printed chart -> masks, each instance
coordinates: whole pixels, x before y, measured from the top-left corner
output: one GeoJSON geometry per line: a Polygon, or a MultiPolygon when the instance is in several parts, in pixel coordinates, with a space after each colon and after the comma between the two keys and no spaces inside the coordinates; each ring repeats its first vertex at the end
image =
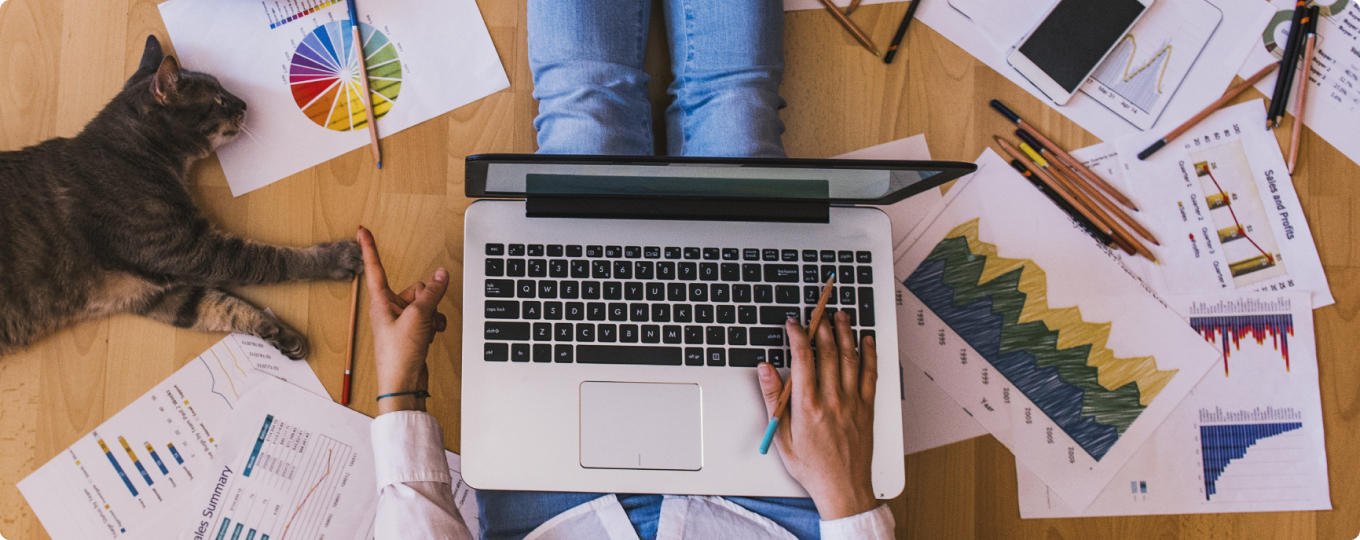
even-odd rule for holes
{"type": "Polygon", "coordinates": [[[271,29],[279,27],[315,13],[326,7],[341,3],[345,0],[274,0],[262,2],[271,29]]]}
{"type": "Polygon", "coordinates": [[[1203,201],[1214,224],[1214,235],[1225,256],[1236,287],[1243,287],[1286,274],[1286,270],[1279,261],[1278,246],[1270,227],[1265,209],[1240,140],[1231,140],[1221,145],[1190,153],[1195,173],[1203,192],[1203,201]]]}
{"type": "MultiPolygon", "coordinates": [[[[321,24],[301,41],[292,57],[289,69],[289,83],[294,100],[312,122],[335,131],[346,131],[367,128],[368,120],[362,97],[363,92],[351,21],[343,20],[321,24]]],[[[394,106],[401,87],[402,68],[395,44],[373,26],[360,22],[360,32],[374,115],[380,119],[394,106]]]]}
{"type": "Polygon", "coordinates": [[[1146,130],[1155,123],[1194,65],[1200,60],[1224,17],[1221,9],[1205,0],[1188,0],[1171,2],[1154,2],[1148,11],[1096,69],[1081,90],[1141,130],[1146,130]]]}
{"type": "Polygon", "coordinates": [[[1169,298],[1177,309],[1205,328],[1210,320],[1290,320],[1292,367],[1287,370],[1281,358],[1280,341],[1244,339],[1235,342],[1231,350],[1232,371],[1226,370],[1227,356],[1218,360],[1225,365],[1211,370],[1129,461],[1090,506],[1083,509],[1067,504],[1024,467],[1017,467],[1022,518],[1304,510],[1330,509],[1329,491],[1311,305],[1308,293],[1295,291],[1285,294],[1241,293],[1219,296],[1169,298]]]}
{"type": "Polygon", "coordinates": [[[1234,350],[1240,351],[1244,340],[1253,339],[1258,347],[1264,346],[1267,339],[1271,339],[1271,348],[1279,354],[1286,372],[1290,370],[1288,338],[1294,334],[1294,324],[1288,301],[1262,302],[1253,298],[1232,303],[1220,302],[1214,305],[1195,303],[1188,310],[1190,325],[1209,342],[1218,344],[1222,348],[1224,364],[1224,376],[1230,376],[1230,357],[1234,350]],[[1239,313],[1267,312],[1258,314],[1241,314],[1239,313]]]}

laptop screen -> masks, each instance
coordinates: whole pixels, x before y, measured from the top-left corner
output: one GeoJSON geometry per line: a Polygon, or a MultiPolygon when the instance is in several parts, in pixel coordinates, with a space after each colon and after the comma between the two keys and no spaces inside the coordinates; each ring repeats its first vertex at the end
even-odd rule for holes
{"type": "Polygon", "coordinates": [[[976,167],[966,163],[858,160],[683,158],[617,156],[502,155],[471,155],[467,161],[466,191],[469,197],[523,197],[541,195],[726,198],[734,199],[821,200],[838,203],[887,204],[933,187],[973,171],[976,167]]]}

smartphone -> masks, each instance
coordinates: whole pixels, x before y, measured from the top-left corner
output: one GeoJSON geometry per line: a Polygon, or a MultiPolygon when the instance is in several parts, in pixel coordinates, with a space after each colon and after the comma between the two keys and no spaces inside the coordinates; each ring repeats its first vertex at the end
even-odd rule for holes
{"type": "Polygon", "coordinates": [[[1007,58],[1008,63],[1059,105],[1064,105],[1071,98],[1097,66],[1113,49],[1151,5],[1153,0],[1059,0],[1041,20],[1010,52],[1007,58]]]}

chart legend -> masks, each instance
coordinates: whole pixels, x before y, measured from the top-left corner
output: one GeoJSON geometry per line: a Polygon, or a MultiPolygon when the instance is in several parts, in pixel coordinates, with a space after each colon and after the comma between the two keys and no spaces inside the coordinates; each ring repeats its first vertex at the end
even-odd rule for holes
{"type": "MultiPolygon", "coordinates": [[[[294,51],[289,68],[288,80],[295,103],[310,120],[320,126],[337,131],[348,131],[366,128],[369,121],[362,98],[362,84],[350,20],[327,22],[306,36],[294,51]]],[[[373,26],[360,22],[360,35],[374,114],[379,120],[394,106],[401,88],[402,68],[396,44],[373,26]]]]}

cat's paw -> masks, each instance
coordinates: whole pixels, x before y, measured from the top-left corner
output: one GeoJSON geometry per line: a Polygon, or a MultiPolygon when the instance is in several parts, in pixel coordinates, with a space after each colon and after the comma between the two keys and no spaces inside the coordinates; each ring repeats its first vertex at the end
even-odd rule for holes
{"type": "Polygon", "coordinates": [[[347,281],[363,273],[362,250],[353,239],[319,244],[313,247],[317,254],[317,265],[319,277],[332,280],[347,281]]]}
{"type": "Polygon", "coordinates": [[[304,359],[309,351],[306,338],[280,322],[274,319],[258,336],[277,349],[287,357],[293,360],[299,360],[304,359]]]}

